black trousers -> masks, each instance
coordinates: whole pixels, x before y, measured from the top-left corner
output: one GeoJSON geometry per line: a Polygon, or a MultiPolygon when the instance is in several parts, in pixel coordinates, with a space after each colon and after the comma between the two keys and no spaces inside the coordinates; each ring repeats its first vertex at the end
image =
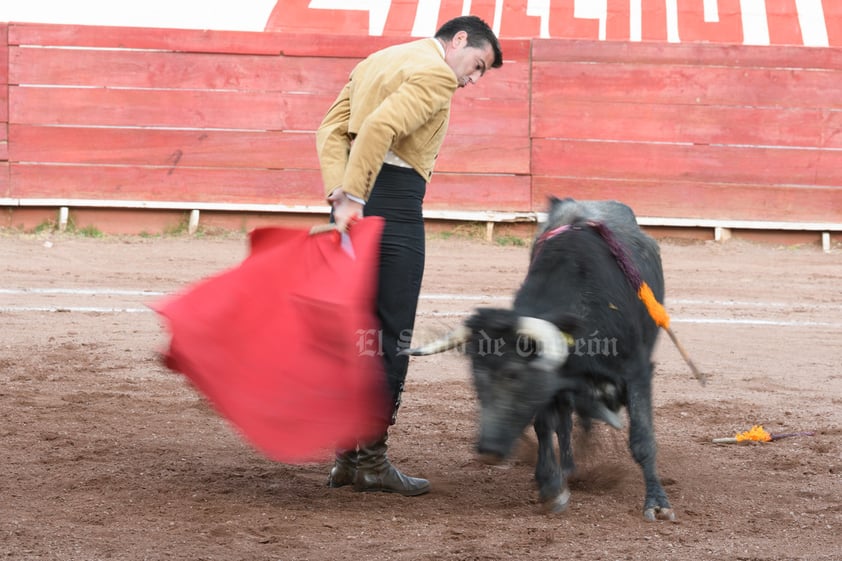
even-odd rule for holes
{"type": "Polygon", "coordinates": [[[387,380],[394,402],[390,423],[394,425],[408,370],[408,356],[397,356],[400,351],[410,346],[425,263],[425,233],[422,212],[422,205],[426,190],[426,181],[412,169],[384,164],[376,180],[369,198],[364,208],[364,216],[382,216],[385,221],[380,250],[379,283],[376,302],[377,314],[381,324],[380,344],[387,380]]]}

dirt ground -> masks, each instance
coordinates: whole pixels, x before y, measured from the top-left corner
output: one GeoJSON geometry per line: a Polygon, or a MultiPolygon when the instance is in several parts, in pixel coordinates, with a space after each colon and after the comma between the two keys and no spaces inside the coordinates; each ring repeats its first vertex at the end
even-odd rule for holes
{"type": "MultiPolygon", "coordinates": [[[[698,561],[712,559],[749,561],[842,560],[842,250],[764,245],[733,240],[725,243],[662,241],[669,309],[676,334],[711,382],[700,387],[667,337],[662,336],[656,350],[655,411],[660,473],[677,515],[676,523],[643,521],[643,477],[629,455],[624,434],[602,425],[576,439],[577,471],[569,510],[553,517],[541,513],[533,480],[534,437],[524,439],[515,457],[503,466],[489,467],[475,460],[476,404],[465,358],[451,353],[413,359],[402,409],[391,435],[390,459],[408,474],[430,478],[433,492],[416,498],[326,488],[328,464],[286,465],[267,460],[251,448],[180,376],[164,369],[157,355],[167,342],[161,323],[145,304],[237,263],[246,255],[245,236],[92,239],[60,235],[29,235],[0,233],[0,558],[15,560],[440,560],[549,559],[698,561]],[[758,423],[774,434],[815,430],[814,436],[796,436],[762,444],[713,444],[712,438],[732,436],[758,423]]],[[[427,266],[416,336],[421,343],[454,327],[477,305],[507,306],[526,269],[528,248],[437,235],[429,240],[427,266]]]]}

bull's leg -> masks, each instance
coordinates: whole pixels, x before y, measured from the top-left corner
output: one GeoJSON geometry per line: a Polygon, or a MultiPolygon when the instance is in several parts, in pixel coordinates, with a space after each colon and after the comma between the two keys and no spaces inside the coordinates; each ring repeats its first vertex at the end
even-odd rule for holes
{"type": "Polygon", "coordinates": [[[553,436],[557,431],[562,418],[554,405],[545,408],[536,415],[534,426],[538,441],[538,456],[535,471],[535,478],[539,491],[539,495],[545,510],[552,513],[563,512],[567,507],[570,495],[566,482],[562,477],[560,465],[555,453],[553,436]]]}
{"type": "Polygon", "coordinates": [[[571,442],[573,427],[573,423],[572,410],[565,407],[558,407],[559,419],[556,428],[556,434],[559,446],[559,454],[562,472],[562,478],[565,483],[568,477],[575,471],[575,465],[571,442]]]}
{"type": "Polygon", "coordinates": [[[629,437],[629,444],[632,456],[641,467],[644,476],[646,492],[643,513],[646,521],[665,520],[675,521],[675,515],[657,474],[656,459],[657,447],[654,435],[654,430],[651,395],[651,374],[639,377],[628,386],[628,411],[630,420],[629,437]]]}

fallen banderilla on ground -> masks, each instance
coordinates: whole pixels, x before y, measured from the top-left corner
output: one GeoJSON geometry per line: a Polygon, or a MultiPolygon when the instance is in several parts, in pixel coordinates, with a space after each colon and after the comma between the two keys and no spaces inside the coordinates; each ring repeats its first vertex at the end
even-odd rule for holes
{"type": "Polygon", "coordinates": [[[767,432],[761,425],[755,425],[750,430],[737,434],[733,437],[716,438],[712,439],[712,443],[723,444],[737,443],[754,441],[761,442],[769,442],[779,440],[785,438],[799,436],[812,436],[816,433],[813,431],[807,431],[787,433],[779,433],[775,434],[767,432]]]}

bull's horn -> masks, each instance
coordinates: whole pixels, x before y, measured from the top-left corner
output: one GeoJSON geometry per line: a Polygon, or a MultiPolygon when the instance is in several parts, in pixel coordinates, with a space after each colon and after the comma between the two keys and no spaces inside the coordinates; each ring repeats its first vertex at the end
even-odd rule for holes
{"type": "Polygon", "coordinates": [[[595,417],[602,420],[614,428],[620,430],[623,428],[623,422],[619,414],[613,411],[603,404],[599,404],[596,408],[595,417]]]}
{"type": "Polygon", "coordinates": [[[463,325],[443,337],[437,340],[420,347],[407,349],[402,350],[399,354],[403,355],[418,356],[424,356],[444,352],[452,349],[466,342],[469,338],[471,334],[471,330],[463,325]]]}
{"type": "Polygon", "coordinates": [[[558,367],[566,360],[569,351],[566,341],[558,327],[549,321],[534,317],[520,316],[518,320],[517,332],[532,339],[537,343],[540,356],[539,359],[541,366],[548,370],[552,370],[558,367]]]}

